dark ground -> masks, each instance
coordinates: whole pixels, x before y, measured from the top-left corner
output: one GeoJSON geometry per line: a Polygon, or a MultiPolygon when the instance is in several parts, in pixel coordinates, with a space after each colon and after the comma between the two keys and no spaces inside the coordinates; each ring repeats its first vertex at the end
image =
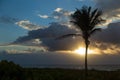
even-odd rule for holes
{"type": "MultiPolygon", "coordinates": [[[[66,69],[50,68],[22,68],[21,66],[17,65],[12,62],[10,62],[3,60],[5,61],[1,61],[0,64],[0,80],[84,80],[84,70],[72,69],[66,69]]],[[[120,70],[113,71],[109,71],[95,70],[89,70],[88,73],[88,80],[120,80],[120,70]]]]}

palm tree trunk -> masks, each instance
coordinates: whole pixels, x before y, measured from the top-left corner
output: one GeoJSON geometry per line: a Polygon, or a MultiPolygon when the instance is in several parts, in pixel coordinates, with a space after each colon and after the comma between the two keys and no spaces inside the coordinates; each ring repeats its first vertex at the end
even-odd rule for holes
{"type": "Polygon", "coordinates": [[[88,64],[87,60],[88,50],[89,42],[87,38],[85,41],[86,50],[85,48],[85,80],[87,80],[88,74],[88,64]]]}

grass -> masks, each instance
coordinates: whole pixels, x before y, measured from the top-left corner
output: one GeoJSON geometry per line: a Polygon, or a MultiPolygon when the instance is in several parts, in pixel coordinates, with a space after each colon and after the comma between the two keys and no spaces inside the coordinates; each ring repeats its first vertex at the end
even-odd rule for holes
{"type": "MultiPolygon", "coordinates": [[[[52,69],[46,68],[42,69],[38,68],[25,68],[25,70],[26,80],[84,80],[84,70],[70,69],[54,69],[56,68],[52,69]]],[[[89,80],[120,80],[120,70],[114,71],[103,71],[93,70],[89,70],[88,79],[89,80]]]]}
{"type": "MultiPolygon", "coordinates": [[[[4,60],[0,62],[0,80],[83,80],[85,79],[84,74],[84,70],[76,69],[68,69],[52,68],[23,68],[20,66],[10,61],[11,62],[9,62],[5,60],[4,60]]],[[[120,70],[112,71],[93,70],[89,70],[88,73],[88,79],[86,80],[120,80],[120,70]]]]}

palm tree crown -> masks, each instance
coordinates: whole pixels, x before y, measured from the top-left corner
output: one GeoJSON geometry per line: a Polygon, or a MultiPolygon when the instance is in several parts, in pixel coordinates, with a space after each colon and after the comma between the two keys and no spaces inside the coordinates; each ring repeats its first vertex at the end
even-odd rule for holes
{"type": "Polygon", "coordinates": [[[90,10],[93,8],[85,6],[84,6],[80,9],[76,9],[75,13],[71,15],[72,19],[72,21],[70,22],[74,23],[75,26],[82,31],[82,37],[85,39],[90,37],[90,35],[99,30],[101,30],[101,28],[96,28],[96,24],[97,25],[104,21],[101,17],[102,13],[103,12],[97,9],[93,10],[94,11],[90,10]]]}

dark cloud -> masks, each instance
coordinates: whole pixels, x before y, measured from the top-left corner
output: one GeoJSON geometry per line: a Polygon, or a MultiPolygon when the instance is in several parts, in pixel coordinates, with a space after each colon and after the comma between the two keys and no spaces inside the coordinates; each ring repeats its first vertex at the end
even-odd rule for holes
{"type": "MultiPolygon", "coordinates": [[[[13,43],[21,43],[19,44],[23,43],[26,44],[23,42],[28,42],[30,40],[35,39],[39,39],[41,43],[40,45],[45,46],[50,50],[73,50],[80,46],[81,45],[83,45],[83,39],[79,37],[74,38],[76,39],[69,37],[71,38],[67,38],[59,40],[55,40],[55,38],[59,37],[66,34],[74,33],[78,32],[76,30],[65,25],[58,23],[51,23],[51,25],[47,28],[29,31],[27,36],[20,37],[13,43]]],[[[99,48],[102,50],[108,49],[108,51],[112,50],[116,48],[117,49],[119,48],[120,40],[119,33],[120,35],[120,22],[116,23],[113,23],[109,24],[108,28],[107,29],[103,29],[102,32],[98,32],[94,35],[91,38],[91,46],[99,48]],[[97,43],[94,43],[95,42],[97,43]],[[116,45],[113,45],[114,44],[116,45]],[[108,46],[109,45],[111,46],[108,46]]],[[[105,51],[101,52],[102,53],[106,53],[105,51]]],[[[119,49],[118,51],[120,51],[119,49]]]]}
{"type": "Polygon", "coordinates": [[[67,26],[63,24],[57,23],[51,23],[49,27],[48,28],[40,29],[31,31],[30,30],[28,34],[31,36],[42,37],[40,38],[48,37],[46,38],[50,37],[49,38],[53,37],[55,37],[53,38],[58,37],[65,34],[71,33],[75,33],[76,31],[72,29],[71,29],[67,26]]]}
{"type": "Polygon", "coordinates": [[[115,0],[117,1],[113,0],[95,0],[97,4],[97,6],[103,9],[103,10],[110,11],[115,9],[119,9],[120,7],[120,0],[115,0]]]}
{"type": "Polygon", "coordinates": [[[80,42],[79,42],[78,38],[74,39],[72,38],[68,38],[60,40],[56,40],[56,38],[66,34],[75,33],[77,32],[73,29],[65,25],[64,25],[57,23],[51,23],[51,25],[47,28],[35,30],[29,31],[27,36],[20,37],[13,43],[23,43],[28,41],[32,39],[36,39],[39,38],[42,43],[41,45],[47,46],[50,50],[64,50],[68,49],[66,50],[76,48],[76,46],[78,46],[80,42]]]}
{"type": "Polygon", "coordinates": [[[95,34],[93,38],[97,41],[99,41],[107,43],[120,44],[120,22],[117,23],[113,23],[109,24],[107,29],[102,30],[102,32],[100,32],[96,33],[96,36],[95,34]]]}
{"type": "Polygon", "coordinates": [[[104,54],[108,53],[107,54],[109,53],[112,54],[116,53],[114,54],[119,54],[120,52],[120,35],[119,37],[120,33],[120,22],[116,22],[118,23],[110,23],[108,26],[108,28],[104,29],[100,32],[98,32],[94,35],[91,37],[91,43],[92,41],[91,45],[95,48],[97,48],[101,50],[99,52],[104,54]]]}
{"type": "Polygon", "coordinates": [[[18,20],[19,19],[8,16],[0,16],[0,23],[11,24],[13,24],[18,21],[18,20]]]}
{"type": "MultiPolygon", "coordinates": [[[[104,12],[106,16],[111,18],[112,17],[118,17],[118,16],[120,12],[120,0],[115,0],[117,1],[113,0],[95,0],[96,2],[96,6],[102,9],[104,12]]],[[[120,19],[120,16],[119,17],[120,19]]]]}

